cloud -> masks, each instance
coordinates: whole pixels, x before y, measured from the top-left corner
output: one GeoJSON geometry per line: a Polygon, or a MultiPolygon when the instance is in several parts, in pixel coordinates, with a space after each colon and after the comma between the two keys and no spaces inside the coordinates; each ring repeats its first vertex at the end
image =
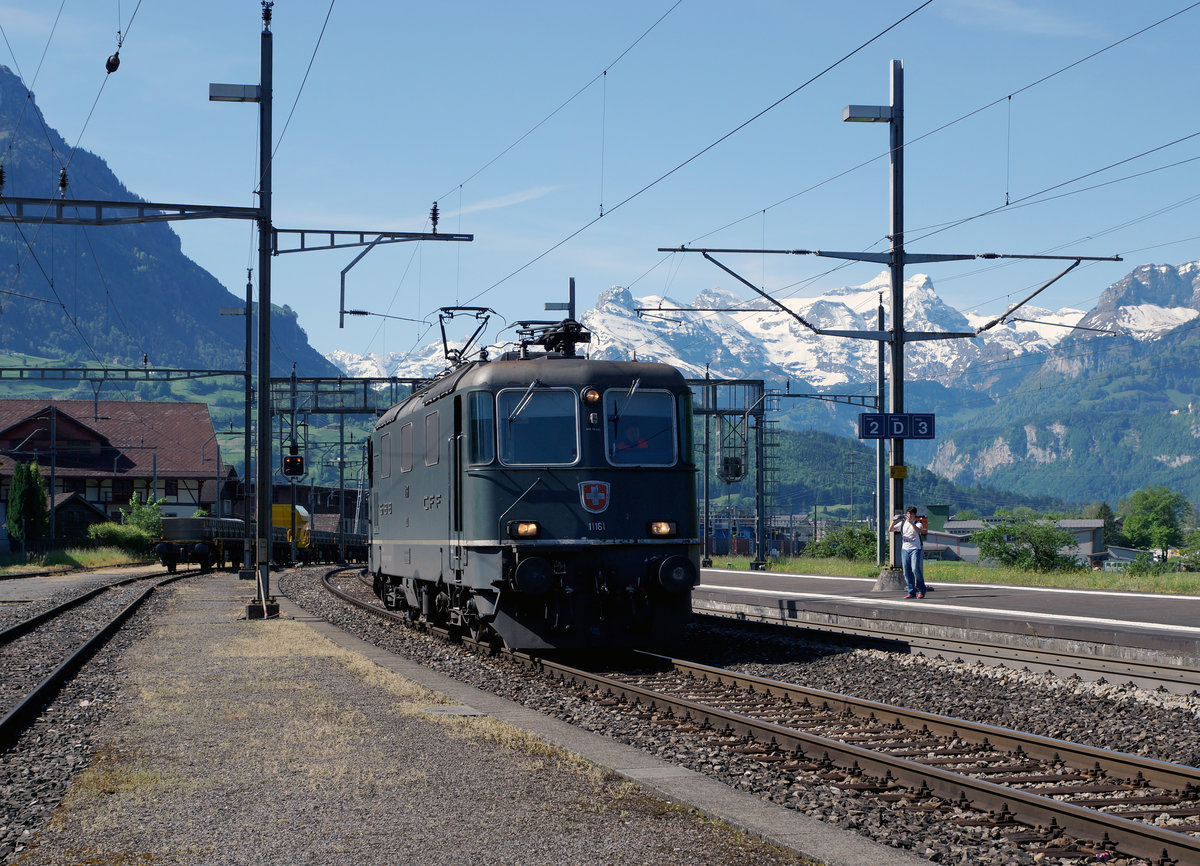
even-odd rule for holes
{"type": "Polygon", "coordinates": [[[1091,21],[1059,15],[1041,6],[1012,0],[951,0],[942,7],[944,16],[979,29],[1000,29],[1010,32],[1041,36],[1083,36],[1096,35],[1097,31],[1091,21]]]}
{"type": "MultiPolygon", "coordinates": [[[[315,200],[287,206],[276,206],[275,213],[279,224],[320,226],[325,229],[334,226],[346,227],[338,230],[361,231],[365,225],[371,230],[424,231],[429,227],[421,228],[428,218],[428,213],[404,216],[368,211],[338,209],[315,200]]],[[[440,225],[443,231],[453,231],[452,221],[463,215],[503,209],[545,197],[560,188],[553,185],[544,185],[488,199],[453,210],[443,206],[445,202],[440,203],[440,225]]]]}
{"type": "Polygon", "coordinates": [[[472,213],[501,209],[541,198],[555,191],[559,187],[553,186],[538,186],[526,190],[492,198],[470,205],[465,206],[456,212],[444,214],[444,218],[472,213]]]}

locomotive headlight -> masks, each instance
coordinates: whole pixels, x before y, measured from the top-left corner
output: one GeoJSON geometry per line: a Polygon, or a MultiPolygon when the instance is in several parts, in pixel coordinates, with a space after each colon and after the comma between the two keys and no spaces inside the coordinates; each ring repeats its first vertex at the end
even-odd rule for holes
{"type": "Polygon", "coordinates": [[[518,539],[523,539],[536,538],[539,534],[539,523],[532,521],[510,521],[508,524],[508,533],[511,538],[518,539]]]}
{"type": "Polygon", "coordinates": [[[672,537],[676,535],[678,525],[674,522],[664,521],[655,521],[650,523],[648,528],[650,536],[661,537],[672,537]]]}
{"type": "Polygon", "coordinates": [[[585,405],[592,406],[598,405],[601,399],[601,395],[598,389],[591,387],[587,387],[581,393],[582,399],[585,405]]]}

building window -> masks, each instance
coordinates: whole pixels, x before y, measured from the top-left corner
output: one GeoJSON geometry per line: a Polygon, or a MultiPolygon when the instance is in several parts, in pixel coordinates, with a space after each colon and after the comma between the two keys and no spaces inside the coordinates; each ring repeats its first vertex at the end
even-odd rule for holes
{"type": "Polygon", "coordinates": [[[164,481],[164,495],[168,498],[177,498],[179,494],[179,482],[175,479],[169,479],[164,481]]]}
{"type": "Polygon", "coordinates": [[[115,504],[129,504],[133,493],[133,484],[132,479],[114,479],[112,483],[112,502],[115,504]]]}

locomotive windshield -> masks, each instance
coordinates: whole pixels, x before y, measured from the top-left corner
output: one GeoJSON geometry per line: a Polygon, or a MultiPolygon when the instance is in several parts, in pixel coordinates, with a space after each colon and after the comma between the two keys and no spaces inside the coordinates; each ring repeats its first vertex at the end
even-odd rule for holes
{"type": "Polygon", "coordinates": [[[616,465],[672,465],[676,462],[675,401],[670,392],[626,389],[612,389],[605,392],[604,399],[607,451],[610,462],[616,465]]]}
{"type": "Polygon", "coordinates": [[[500,455],[502,463],[510,465],[570,465],[577,461],[579,453],[578,399],[574,391],[566,389],[541,388],[503,390],[497,396],[497,412],[500,455]]]}

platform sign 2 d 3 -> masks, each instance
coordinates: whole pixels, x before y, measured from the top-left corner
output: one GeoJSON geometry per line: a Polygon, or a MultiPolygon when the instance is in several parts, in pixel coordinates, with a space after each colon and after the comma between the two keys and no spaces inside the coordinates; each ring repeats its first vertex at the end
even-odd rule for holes
{"type": "Polygon", "coordinates": [[[861,413],[859,417],[859,427],[858,438],[863,439],[932,439],[935,435],[934,415],[917,413],[861,413]]]}

